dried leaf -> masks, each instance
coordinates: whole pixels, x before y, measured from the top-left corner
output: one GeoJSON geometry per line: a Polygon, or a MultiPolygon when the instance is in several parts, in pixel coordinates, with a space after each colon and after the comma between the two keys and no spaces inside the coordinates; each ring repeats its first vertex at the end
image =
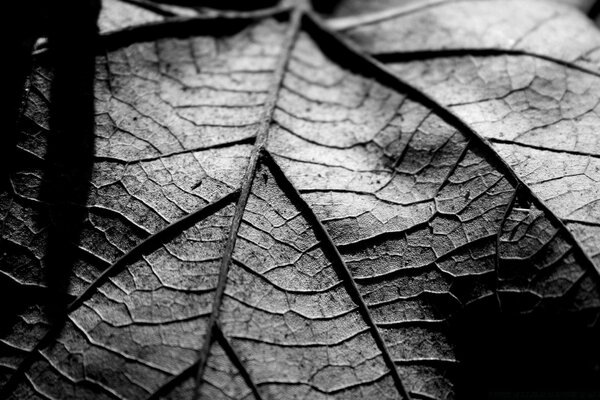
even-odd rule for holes
{"type": "MultiPolygon", "coordinates": [[[[96,59],[94,145],[85,199],[70,205],[83,215],[77,240],[64,246],[73,252],[73,264],[68,266],[65,320],[47,306],[56,290],[47,282],[49,233],[62,216],[46,212],[53,202],[47,193],[59,183],[46,169],[55,162],[51,148],[55,140],[50,93],[56,74],[43,54],[38,56],[27,93],[17,150],[21,160],[0,197],[2,216],[2,285],[22,289],[17,305],[6,310],[7,328],[1,331],[2,398],[178,399],[405,398],[449,399],[479,394],[480,386],[464,341],[495,341],[493,336],[480,337],[480,319],[542,321],[572,321],[568,332],[579,333],[582,320],[595,327],[600,301],[593,232],[584,237],[566,217],[571,200],[549,201],[537,176],[544,172],[548,179],[573,179],[573,192],[593,164],[573,164],[568,157],[555,170],[536,170],[534,155],[522,162],[513,148],[571,156],[567,148],[586,140],[576,113],[597,78],[571,59],[560,64],[532,55],[493,55],[414,58],[395,42],[407,43],[401,32],[391,31],[382,51],[367,39],[379,22],[345,27],[343,32],[385,62],[384,66],[346,44],[300,5],[291,10],[171,19],[105,34],[96,59]],[[514,93],[523,107],[506,119],[495,104],[514,93]],[[514,136],[492,145],[485,139],[494,129],[514,136]],[[547,135],[560,131],[565,143],[528,134],[537,129],[547,135]],[[553,118],[573,129],[561,131],[543,118],[553,118]],[[558,117],[548,111],[532,117],[539,106],[562,111],[558,117]],[[457,103],[471,101],[471,112],[457,103]],[[484,114],[486,101],[496,107],[484,114]],[[494,84],[479,83],[487,75],[494,84]],[[553,80],[560,69],[562,81],[553,80]]],[[[585,227],[593,227],[594,209],[584,209],[585,227]]],[[[569,341],[556,345],[568,355],[578,345],[569,341]]]]}

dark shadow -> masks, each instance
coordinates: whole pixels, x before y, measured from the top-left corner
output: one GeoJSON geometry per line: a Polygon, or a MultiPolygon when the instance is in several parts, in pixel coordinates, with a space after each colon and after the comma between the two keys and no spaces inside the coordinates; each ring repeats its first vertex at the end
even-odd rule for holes
{"type": "MultiPolygon", "coordinates": [[[[42,263],[26,244],[22,246],[0,237],[0,269],[8,271],[21,268],[33,276],[42,274],[45,286],[27,285],[15,280],[9,273],[0,273],[0,334],[11,332],[21,313],[32,307],[43,308],[50,323],[59,329],[65,319],[67,306],[71,298],[68,293],[71,276],[77,257],[77,246],[85,215],[84,208],[91,177],[94,136],[94,97],[93,93],[99,0],[68,0],[54,2],[41,0],[7,2],[4,15],[11,32],[5,32],[6,53],[5,98],[4,129],[0,134],[0,195],[3,214],[16,203],[34,211],[38,220],[47,230],[48,237],[42,263]],[[43,61],[32,57],[33,46],[40,37],[48,37],[50,50],[44,58],[53,77],[51,90],[49,124],[46,153],[43,160],[17,147],[26,120],[21,117],[27,94],[27,83],[34,62],[43,61]],[[19,172],[41,170],[42,178],[37,202],[15,196],[12,185],[19,172]]],[[[19,360],[28,355],[28,345],[14,346],[1,342],[3,359],[19,360]]],[[[44,323],[28,320],[25,327],[18,328],[11,333],[22,336],[24,343],[39,335],[38,326],[44,323]],[[30,329],[33,335],[19,329],[30,329]]],[[[8,364],[0,365],[0,379],[17,376],[8,364]]],[[[12,224],[18,227],[18,211],[13,215],[2,215],[2,223],[7,218],[13,218],[12,224]]],[[[1,390],[8,394],[17,380],[9,380],[1,390]]]]}
{"type": "Polygon", "coordinates": [[[454,328],[459,351],[459,357],[462,361],[461,381],[458,387],[459,398],[484,400],[517,399],[549,400],[554,399],[600,399],[600,339],[598,327],[589,327],[594,321],[593,316],[584,313],[560,315],[540,312],[526,315],[502,313],[489,304],[467,311],[457,319],[454,328]]]}
{"type": "Polygon", "coordinates": [[[74,0],[53,2],[49,12],[49,62],[54,73],[51,90],[50,136],[45,160],[46,164],[40,197],[48,203],[48,238],[46,254],[45,278],[49,291],[48,311],[52,320],[63,319],[68,301],[67,295],[70,279],[77,257],[77,246],[86,214],[85,206],[88,195],[93,163],[94,141],[94,84],[97,37],[97,20],[100,8],[100,0],[74,0]]]}
{"type": "MultiPolygon", "coordinates": [[[[85,214],[83,207],[73,205],[84,204],[88,193],[93,159],[94,106],[93,85],[97,30],[96,23],[100,2],[76,0],[56,2],[40,0],[8,2],[6,16],[11,22],[11,33],[5,38],[7,53],[6,90],[2,91],[5,101],[4,128],[0,135],[0,194],[7,205],[11,198],[26,207],[35,209],[39,221],[46,226],[49,237],[42,265],[30,249],[0,239],[0,261],[2,269],[43,267],[46,289],[36,285],[24,285],[16,281],[8,274],[0,273],[0,334],[10,331],[22,312],[33,306],[46,309],[51,320],[58,325],[63,321],[66,307],[72,297],[67,295],[70,278],[76,259],[76,248],[85,214]],[[48,66],[55,78],[52,83],[50,105],[50,130],[46,155],[43,160],[17,148],[24,122],[21,115],[26,95],[27,81],[34,63],[39,62],[48,66]],[[26,171],[32,168],[43,172],[38,204],[14,198],[11,180],[18,171],[26,171]],[[41,58],[33,59],[32,52],[35,42],[41,37],[49,37],[51,50],[41,58]]],[[[3,345],[2,351],[5,356],[23,357],[25,351],[3,345]]]]}
{"type": "Polygon", "coordinates": [[[313,8],[316,12],[325,16],[331,16],[336,10],[340,2],[339,0],[312,0],[311,2],[313,8]]]}
{"type": "Polygon", "coordinates": [[[600,16],[600,0],[596,0],[591,6],[588,11],[587,13],[588,17],[594,21],[600,16]]]}

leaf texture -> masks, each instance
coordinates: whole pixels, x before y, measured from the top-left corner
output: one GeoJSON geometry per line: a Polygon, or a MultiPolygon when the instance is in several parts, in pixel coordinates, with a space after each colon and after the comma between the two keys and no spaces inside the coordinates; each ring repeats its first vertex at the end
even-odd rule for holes
{"type": "MultiPolygon", "coordinates": [[[[8,328],[1,331],[2,396],[11,399],[274,399],[379,398],[450,399],[458,397],[467,378],[454,322],[474,308],[515,315],[580,315],[594,322],[600,307],[598,276],[590,249],[598,249],[591,231],[581,246],[576,228],[568,230],[554,204],[540,201],[540,189],[510,161],[516,157],[489,145],[476,122],[468,120],[453,106],[442,106],[340,40],[300,5],[292,11],[252,17],[220,15],[156,23],[105,35],[96,63],[94,157],[86,202],[72,205],[86,210],[79,242],[70,244],[77,256],[69,277],[68,305],[63,323],[53,320],[43,304],[48,290],[44,276],[48,225],[44,185],[52,185],[44,171],[52,139],[49,90],[54,74],[40,54],[30,80],[17,148],[24,161],[11,176],[11,186],[1,195],[3,252],[2,277],[17,288],[35,292],[7,315],[8,328]]],[[[390,68],[428,90],[425,61],[390,62],[390,68]]],[[[573,80],[581,84],[591,75],[575,69],[573,80]]],[[[522,126],[512,122],[511,132],[522,126]]]]}
{"type": "MultiPolygon", "coordinates": [[[[361,14],[367,14],[377,12],[381,12],[397,8],[398,9],[404,8],[408,10],[414,7],[420,7],[424,5],[429,6],[445,3],[458,2],[455,0],[427,0],[423,1],[407,0],[372,0],[366,3],[358,0],[342,0],[340,1],[326,3],[322,11],[332,16],[340,17],[355,16],[361,14]]],[[[590,11],[594,5],[594,0],[551,0],[546,2],[546,0],[538,0],[542,3],[551,4],[555,2],[566,4],[570,6],[575,7],[585,12],[590,11]]],[[[479,0],[458,0],[464,2],[469,2],[473,3],[479,0]]]]}
{"type": "MultiPolygon", "coordinates": [[[[567,10],[571,17],[545,21],[523,35],[514,29],[510,31],[495,23],[490,25],[499,27],[497,43],[471,43],[474,37],[489,40],[489,35],[483,35],[483,26],[468,25],[469,36],[460,34],[445,37],[445,44],[421,43],[421,55],[404,46],[411,41],[391,39],[403,38],[405,25],[396,23],[405,17],[414,22],[426,18],[444,18],[461,11],[461,4],[442,6],[416,12],[415,18],[398,16],[388,20],[357,25],[345,31],[388,65],[396,74],[417,85],[440,102],[450,108],[482,136],[490,140],[497,151],[523,180],[569,227],[577,239],[582,242],[592,257],[596,257],[596,244],[592,238],[597,236],[597,213],[598,187],[595,178],[597,148],[595,130],[599,123],[595,115],[598,79],[592,51],[586,51],[584,56],[576,56],[577,47],[584,48],[599,40],[597,32],[580,16],[567,10]],[[574,46],[568,34],[560,38],[551,49],[543,43],[548,39],[548,30],[559,30],[557,23],[564,24],[568,21],[582,33],[571,37],[579,43],[574,46]],[[389,34],[388,39],[375,44],[365,30],[378,29],[382,23],[397,31],[389,34]]],[[[511,8],[497,2],[496,12],[488,14],[488,18],[501,20],[501,13],[510,12],[511,8]]],[[[532,13],[542,17],[542,8],[530,1],[532,13]]],[[[551,7],[546,7],[543,12],[551,14],[551,7]]],[[[453,23],[462,24],[454,18],[453,23]]]]}
{"type": "Polygon", "coordinates": [[[343,18],[331,21],[331,26],[341,30],[363,47],[373,53],[382,54],[401,52],[419,52],[435,50],[463,50],[467,49],[490,50],[500,50],[533,54],[570,63],[597,72],[599,63],[597,49],[599,39],[594,24],[580,12],[570,6],[551,1],[490,1],[433,2],[407,8],[394,9],[362,16],[343,18]],[[426,31],[420,29],[424,24],[431,28],[426,31]]]}
{"type": "Polygon", "coordinates": [[[218,17],[223,15],[234,16],[271,13],[280,8],[289,8],[286,2],[266,0],[253,2],[247,4],[223,1],[219,2],[178,2],[168,1],[164,3],[147,0],[102,0],[102,8],[98,20],[99,33],[106,34],[114,33],[129,28],[171,20],[204,16],[218,17]],[[240,10],[227,10],[233,5],[239,6],[240,10]]]}
{"type": "Polygon", "coordinates": [[[98,27],[101,32],[109,32],[146,23],[161,21],[170,14],[169,10],[164,10],[161,8],[148,9],[137,5],[116,0],[102,0],[102,7],[98,22],[98,27]]]}

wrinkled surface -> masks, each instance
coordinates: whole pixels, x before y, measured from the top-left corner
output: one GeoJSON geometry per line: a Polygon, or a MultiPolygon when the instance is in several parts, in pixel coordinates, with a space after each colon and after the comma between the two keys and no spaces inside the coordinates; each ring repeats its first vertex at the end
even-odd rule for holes
{"type": "Polygon", "coordinates": [[[495,49],[531,53],[564,61],[598,72],[600,68],[600,37],[592,21],[573,7],[553,1],[489,0],[491,1],[444,1],[375,13],[362,16],[343,18],[330,21],[331,26],[342,31],[348,37],[370,52],[380,54],[415,51],[475,49],[495,49]]]}
{"type": "MultiPolygon", "coordinates": [[[[404,26],[398,19],[410,18],[400,16],[384,21],[357,26],[344,31],[375,55],[379,55],[394,73],[421,88],[428,94],[452,110],[480,135],[491,141],[496,150],[521,178],[567,225],[593,258],[598,254],[590,244],[595,241],[599,218],[600,187],[597,174],[598,141],[597,128],[600,124],[597,113],[600,78],[591,62],[594,58],[593,51],[588,51],[584,57],[571,53],[578,46],[583,48],[600,40],[600,35],[579,16],[564,9],[571,17],[561,17],[541,23],[524,34],[519,33],[520,28],[510,30],[502,28],[500,15],[510,13],[511,7],[492,2],[489,7],[497,11],[485,15],[495,21],[491,26],[499,27],[496,41],[472,24],[464,28],[480,35],[457,34],[445,35],[445,43],[441,45],[433,41],[421,43],[420,49],[430,51],[427,55],[403,58],[403,54],[414,49],[406,47],[404,26]],[[563,32],[556,24],[571,21],[574,28],[582,31],[574,45],[569,30],[549,47],[543,43],[551,38],[548,29],[563,32]],[[397,30],[388,33],[387,40],[377,43],[362,39],[368,37],[366,30],[377,30],[382,24],[397,30]],[[497,47],[499,52],[484,57],[475,52],[481,47],[497,47]],[[457,49],[455,54],[444,53],[444,48],[457,49]],[[588,66],[590,70],[580,70],[579,66],[588,66]],[[521,54],[510,53],[516,48],[520,50],[521,54]],[[380,52],[385,52],[390,56],[382,56],[380,52]]],[[[464,5],[458,4],[440,6],[417,12],[416,19],[437,18],[450,13],[459,13],[464,5]]],[[[542,9],[534,2],[530,2],[532,15],[540,19],[542,9]]],[[[451,24],[460,24],[455,17],[449,20],[451,24]]],[[[547,7],[543,11],[550,14],[553,8],[547,7]]],[[[521,12],[519,18],[524,17],[527,12],[521,12]]],[[[486,11],[482,3],[480,12],[486,11]]]]}
{"type": "MultiPolygon", "coordinates": [[[[565,210],[543,196],[546,182],[537,182],[539,155],[524,156],[513,149],[571,154],[578,146],[593,147],[593,134],[579,134],[577,111],[568,119],[540,112],[539,121],[524,110],[499,121],[468,120],[457,103],[479,104],[511,93],[533,101],[542,98],[547,109],[577,108],[582,91],[594,90],[588,73],[568,70],[568,89],[579,97],[551,92],[540,70],[552,75],[554,64],[528,57],[533,66],[494,67],[497,57],[482,57],[481,65],[492,64],[489,85],[450,78],[457,68],[452,59],[445,59],[454,69],[435,66],[448,93],[448,109],[432,103],[332,37],[308,17],[286,16],[248,20],[231,30],[226,19],[219,34],[184,34],[166,30],[160,39],[140,39],[100,52],[96,62],[95,105],[95,149],[84,224],[69,282],[72,302],[62,327],[51,329],[44,305],[33,298],[12,316],[10,326],[0,332],[0,366],[7,399],[145,399],[310,399],[413,398],[453,399],[466,374],[452,321],[476,306],[523,315],[586,314],[596,319],[600,305],[598,273],[589,259],[598,257],[594,209],[583,209],[586,220],[564,226],[565,210]],[[532,148],[530,143],[558,130],[551,122],[572,127],[563,137],[581,136],[580,141],[552,142],[552,148],[532,148]],[[502,142],[493,148],[477,136],[484,123],[486,132],[506,132],[531,147],[502,142]],[[537,86],[555,96],[531,97],[537,86]],[[530,135],[534,121],[549,131],[530,135]],[[466,126],[447,111],[455,112],[470,124],[466,126]]],[[[51,140],[49,89],[53,76],[40,57],[31,77],[17,148],[25,161],[11,177],[12,189],[1,194],[3,252],[1,273],[17,285],[44,289],[45,249],[48,223],[43,217],[44,160],[51,140]]],[[[435,86],[424,61],[390,64],[395,73],[427,90],[435,86]]],[[[593,162],[575,164],[566,158],[547,179],[572,179],[575,187],[584,175],[593,180],[593,162]]],[[[596,115],[588,110],[584,115],[593,125],[596,115]]]]}

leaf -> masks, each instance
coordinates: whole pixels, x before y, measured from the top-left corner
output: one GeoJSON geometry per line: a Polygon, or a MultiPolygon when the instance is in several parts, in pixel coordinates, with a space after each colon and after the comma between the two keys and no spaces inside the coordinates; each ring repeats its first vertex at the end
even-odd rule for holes
{"type": "MultiPolygon", "coordinates": [[[[453,2],[450,0],[427,0],[423,1],[407,0],[372,0],[366,3],[359,0],[342,0],[325,2],[325,6],[318,4],[317,6],[323,7],[328,15],[332,15],[338,17],[343,17],[352,16],[360,14],[368,14],[381,11],[383,12],[397,8],[398,10],[403,9],[407,11],[414,8],[428,7],[440,5],[453,2]]],[[[562,3],[579,9],[584,12],[591,11],[594,5],[594,0],[541,0],[541,5],[552,7],[552,3],[562,3]]],[[[478,7],[477,0],[467,0],[462,2],[470,2],[474,7],[478,7]]]]}
{"type": "Polygon", "coordinates": [[[138,25],[146,23],[161,21],[170,16],[172,17],[178,14],[191,13],[193,17],[195,11],[184,8],[168,8],[156,5],[150,2],[134,3],[118,0],[103,0],[101,14],[100,12],[98,23],[99,30],[104,33],[138,25]]]}
{"type": "Polygon", "coordinates": [[[374,54],[390,54],[410,51],[419,52],[435,50],[466,50],[473,49],[490,51],[495,50],[520,54],[531,54],[554,60],[572,63],[583,68],[598,71],[598,35],[593,23],[575,9],[566,5],[554,2],[524,1],[512,1],[504,2],[494,0],[488,1],[434,3],[428,6],[392,9],[384,12],[335,20],[329,25],[343,31],[361,46],[374,54]],[[428,23],[431,29],[425,32],[417,28],[428,23]]]}
{"type": "MultiPolygon", "coordinates": [[[[482,136],[491,141],[494,147],[531,189],[566,223],[592,256],[596,257],[599,218],[596,211],[599,194],[595,178],[597,146],[593,128],[600,123],[595,113],[597,95],[600,91],[596,57],[589,46],[600,41],[600,35],[582,15],[561,6],[548,7],[532,1],[525,10],[530,15],[536,15],[539,22],[531,22],[533,27],[515,28],[506,24],[504,17],[516,11],[503,2],[489,2],[485,7],[494,11],[485,14],[486,24],[466,25],[466,19],[454,18],[464,11],[464,5],[442,5],[417,12],[413,17],[398,16],[381,20],[363,21],[352,27],[343,28],[354,40],[384,62],[398,75],[414,83],[456,113],[482,136]],[[424,42],[416,44],[425,53],[415,54],[412,47],[416,40],[404,40],[412,28],[399,21],[405,19],[411,24],[433,19],[440,21],[424,42]],[[444,23],[467,27],[448,37],[444,23]],[[374,43],[371,31],[388,32],[387,40],[374,43]],[[552,31],[565,32],[564,36],[557,37],[552,47],[546,45],[552,31]],[[483,34],[492,25],[498,39],[483,34]],[[443,38],[445,43],[435,42],[433,38],[443,38]],[[569,31],[562,26],[571,26],[569,31]]],[[[519,18],[525,18],[525,13],[520,9],[519,18]]],[[[477,10],[483,15],[484,7],[477,10]]]]}
{"type": "MultiPolygon", "coordinates": [[[[29,83],[17,148],[21,160],[0,198],[3,228],[2,284],[36,296],[19,295],[18,306],[5,311],[6,328],[1,331],[2,398],[122,398],[129,399],[256,398],[449,398],[478,394],[480,388],[463,342],[493,340],[490,336],[478,337],[481,319],[573,322],[567,331],[577,334],[582,321],[594,326],[599,310],[598,273],[585,250],[520,175],[514,172],[487,142],[451,108],[440,105],[346,44],[300,5],[289,11],[272,10],[255,14],[226,13],[153,23],[104,35],[96,60],[94,136],[95,147],[86,199],[71,205],[83,214],[78,239],[63,245],[75,254],[68,272],[68,303],[62,320],[46,305],[57,293],[46,281],[48,232],[57,221],[44,210],[54,203],[46,195],[58,179],[46,172],[54,154],[48,151],[57,139],[52,126],[50,92],[55,74],[44,54],[39,54],[29,83]]],[[[578,344],[567,340],[556,347],[583,361],[578,344]]],[[[574,376],[584,367],[570,366],[574,376]]]]}
{"type": "MultiPolygon", "coordinates": [[[[267,0],[260,2],[254,2],[250,5],[239,4],[241,10],[226,10],[234,4],[219,2],[215,3],[203,2],[198,2],[196,7],[193,2],[179,1],[156,2],[152,0],[101,0],[101,9],[98,19],[98,28],[101,34],[108,34],[122,31],[142,25],[150,25],[168,20],[175,20],[179,18],[192,18],[198,16],[209,16],[218,17],[222,15],[239,16],[244,15],[248,18],[254,14],[259,15],[273,13],[274,10],[286,8],[285,3],[277,4],[267,0]]],[[[42,37],[37,44],[37,51],[43,51],[47,46],[47,38],[42,37]]],[[[48,10],[42,9],[41,14],[47,19],[48,10]]]]}

